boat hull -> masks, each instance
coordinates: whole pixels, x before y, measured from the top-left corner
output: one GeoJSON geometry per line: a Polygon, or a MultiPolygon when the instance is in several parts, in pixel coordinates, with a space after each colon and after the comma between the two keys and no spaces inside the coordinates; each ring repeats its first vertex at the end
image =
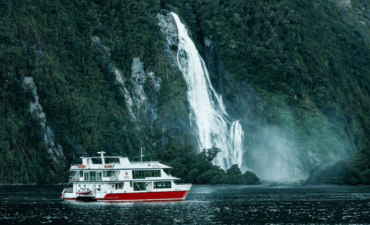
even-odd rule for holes
{"type": "MultiPolygon", "coordinates": [[[[123,202],[141,202],[162,201],[184,201],[188,193],[188,191],[167,191],[165,192],[151,192],[129,193],[112,193],[104,194],[106,195],[102,198],[97,197],[93,200],[99,201],[103,201],[116,202],[116,201],[123,202]]],[[[83,200],[82,195],[81,197],[77,199],[70,198],[64,198],[64,200],[83,200]]],[[[91,199],[88,200],[91,201],[91,199]]]]}
{"type": "Polygon", "coordinates": [[[156,192],[134,193],[121,193],[107,194],[103,197],[105,198],[97,199],[99,201],[168,201],[181,200],[185,200],[186,197],[188,193],[188,191],[170,191],[168,192],[156,192]]]}

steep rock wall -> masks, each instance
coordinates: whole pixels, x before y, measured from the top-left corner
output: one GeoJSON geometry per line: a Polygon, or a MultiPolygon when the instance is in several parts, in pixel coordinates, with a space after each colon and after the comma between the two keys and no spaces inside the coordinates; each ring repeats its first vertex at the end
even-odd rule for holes
{"type": "Polygon", "coordinates": [[[205,44],[204,49],[206,62],[209,69],[212,82],[215,86],[217,91],[222,94],[225,100],[226,109],[233,118],[239,120],[244,129],[243,163],[242,170],[250,170],[254,172],[263,179],[273,181],[295,181],[306,178],[310,169],[322,161],[313,153],[305,155],[298,150],[294,140],[290,139],[284,134],[284,130],[276,126],[272,126],[267,123],[261,117],[268,109],[268,105],[262,101],[255,90],[245,82],[239,82],[223,67],[220,57],[220,47],[218,43],[212,42],[211,38],[205,37],[205,44]]]}
{"type": "Polygon", "coordinates": [[[171,89],[170,92],[171,99],[160,104],[159,109],[159,118],[156,125],[161,128],[163,132],[167,132],[172,136],[176,138],[179,144],[196,144],[196,135],[190,125],[190,117],[189,119],[190,112],[189,103],[186,97],[186,93],[187,89],[186,84],[178,65],[177,58],[177,51],[178,41],[177,28],[173,18],[169,11],[162,10],[162,11],[156,15],[159,21],[158,25],[165,36],[166,40],[163,44],[163,51],[166,58],[167,65],[165,63],[166,71],[164,76],[167,82],[170,82],[171,87],[166,87],[171,89]]]}
{"type": "MultiPolygon", "coordinates": [[[[245,82],[238,82],[223,66],[219,55],[220,47],[217,43],[213,43],[211,38],[204,37],[204,48],[205,58],[212,82],[217,92],[221,94],[225,102],[226,109],[233,119],[239,120],[243,127],[247,128],[244,134],[244,150],[242,170],[251,170],[255,172],[264,179],[270,180],[289,181],[294,181],[306,178],[309,170],[320,163],[326,156],[320,158],[311,150],[304,152],[299,151],[294,140],[289,139],[282,129],[276,126],[272,126],[267,123],[261,118],[261,114],[266,114],[268,106],[260,100],[256,91],[249,85],[245,82]]],[[[161,31],[166,35],[165,51],[167,51],[167,55],[172,62],[172,67],[177,68],[177,63],[175,58],[175,54],[177,49],[176,35],[176,31],[173,26],[173,19],[168,15],[159,14],[161,31]]],[[[196,131],[189,126],[190,121],[185,118],[189,112],[187,108],[177,108],[179,112],[185,114],[184,121],[180,123],[176,120],[170,120],[172,125],[168,127],[174,131],[174,127],[179,128],[173,134],[181,135],[186,134],[194,137],[193,141],[196,141],[196,131]]],[[[331,159],[338,160],[335,156],[331,159]]],[[[174,69],[173,73],[179,72],[174,69]]]]}
{"type": "Polygon", "coordinates": [[[336,3],[340,11],[340,12],[346,21],[359,30],[363,36],[367,41],[370,41],[370,5],[368,1],[364,0],[336,0],[336,3]]]}
{"type": "Polygon", "coordinates": [[[43,138],[48,152],[49,152],[54,161],[62,167],[68,166],[66,164],[66,158],[63,151],[63,147],[59,144],[55,143],[53,139],[55,135],[52,129],[46,125],[46,116],[40,103],[39,102],[39,97],[37,93],[37,88],[32,77],[25,77],[24,80],[24,88],[31,92],[34,98],[30,103],[30,113],[35,117],[40,120],[40,125],[42,128],[44,132],[43,138]]]}

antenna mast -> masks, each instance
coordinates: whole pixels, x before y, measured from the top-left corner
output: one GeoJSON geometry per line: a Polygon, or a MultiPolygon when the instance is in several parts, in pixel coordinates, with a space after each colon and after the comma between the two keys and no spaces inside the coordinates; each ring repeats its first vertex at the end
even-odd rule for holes
{"type": "Polygon", "coordinates": [[[142,155],[143,157],[142,146],[141,148],[141,164],[142,162],[142,155]]]}

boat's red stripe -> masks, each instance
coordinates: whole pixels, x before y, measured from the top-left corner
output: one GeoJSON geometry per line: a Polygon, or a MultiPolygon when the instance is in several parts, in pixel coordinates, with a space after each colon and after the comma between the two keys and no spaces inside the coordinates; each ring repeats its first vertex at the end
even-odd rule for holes
{"type": "Polygon", "coordinates": [[[88,191],[84,192],[76,192],[76,194],[88,194],[92,192],[93,191],[88,191]]]}
{"type": "Polygon", "coordinates": [[[155,192],[135,193],[117,193],[107,194],[101,199],[96,199],[99,200],[119,200],[124,201],[151,200],[167,200],[165,199],[172,200],[177,200],[184,199],[187,195],[188,191],[173,191],[169,192],[155,192]]]}
{"type": "Polygon", "coordinates": [[[64,198],[64,200],[69,201],[73,201],[77,199],[75,198],[64,198]]]}

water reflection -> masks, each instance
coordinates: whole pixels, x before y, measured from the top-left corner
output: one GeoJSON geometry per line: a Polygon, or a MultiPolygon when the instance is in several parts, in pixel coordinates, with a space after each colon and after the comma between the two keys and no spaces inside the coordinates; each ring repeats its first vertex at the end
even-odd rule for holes
{"type": "Polygon", "coordinates": [[[319,186],[304,187],[284,186],[280,187],[228,186],[194,186],[189,193],[186,201],[178,202],[115,203],[95,202],[66,202],[59,199],[62,187],[50,187],[0,186],[0,224],[37,224],[44,223],[63,224],[67,223],[82,224],[174,224],[178,223],[183,224],[223,224],[270,223],[278,224],[285,223],[370,223],[370,190],[368,186],[356,187],[319,186]]]}

